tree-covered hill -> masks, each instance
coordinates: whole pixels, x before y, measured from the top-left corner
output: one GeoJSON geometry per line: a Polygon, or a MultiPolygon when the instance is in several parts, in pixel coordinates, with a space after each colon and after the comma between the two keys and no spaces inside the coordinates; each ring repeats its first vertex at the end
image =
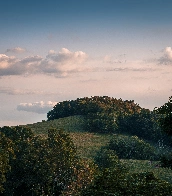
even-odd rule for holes
{"type": "Polygon", "coordinates": [[[133,101],[124,101],[105,96],[101,97],[82,98],[72,101],[65,101],[57,104],[48,114],[50,118],[46,121],[23,126],[0,128],[0,196],[17,195],[33,195],[37,196],[42,195],[70,195],[74,196],[95,195],[123,195],[130,196],[139,195],[148,196],[146,195],[168,196],[172,196],[172,179],[171,160],[171,155],[169,156],[171,142],[170,137],[166,135],[161,129],[161,122],[159,125],[159,117],[162,118],[164,114],[159,116],[155,111],[150,111],[141,107],[133,101]],[[162,163],[162,154],[167,156],[162,163]]]}
{"type": "Polygon", "coordinates": [[[48,121],[55,120],[61,118],[74,116],[79,115],[84,121],[83,129],[86,131],[96,133],[122,133],[139,136],[143,139],[150,140],[157,143],[158,141],[162,143],[169,144],[169,138],[163,133],[158,125],[156,116],[154,112],[147,109],[141,107],[136,103],[132,100],[124,100],[106,96],[94,96],[89,98],[88,97],[80,98],[73,100],[65,101],[57,103],[52,110],[47,113],[47,117],[48,121]]]}
{"type": "Polygon", "coordinates": [[[72,100],[60,102],[56,104],[52,110],[47,113],[47,118],[48,120],[52,120],[69,116],[78,115],[87,115],[91,113],[98,113],[105,112],[109,114],[109,113],[113,113],[117,115],[120,113],[130,113],[139,112],[142,108],[132,100],[128,101],[128,100],[123,101],[122,99],[117,99],[112,97],[104,96],[95,96],[91,97],[77,98],[76,100],[72,100]]]}
{"type": "Polygon", "coordinates": [[[57,103],[52,110],[47,113],[47,117],[48,121],[61,118],[67,117],[69,116],[80,115],[84,116],[87,121],[87,122],[86,126],[88,131],[92,132],[107,133],[113,133],[116,131],[118,120],[120,117],[129,116],[134,114],[138,114],[142,113],[146,114],[150,114],[150,111],[148,109],[142,108],[132,100],[131,101],[113,98],[106,96],[94,96],[90,98],[87,97],[74,100],[65,101],[57,103]]]}

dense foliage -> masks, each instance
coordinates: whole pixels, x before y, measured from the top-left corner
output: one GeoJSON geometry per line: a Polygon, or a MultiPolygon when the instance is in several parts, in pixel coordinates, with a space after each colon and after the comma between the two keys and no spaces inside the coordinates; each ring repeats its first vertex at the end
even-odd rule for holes
{"type": "Polygon", "coordinates": [[[138,195],[147,196],[171,196],[172,194],[172,186],[168,183],[164,181],[157,179],[153,174],[148,172],[144,173],[137,173],[133,174],[125,173],[121,170],[116,169],[112,169],[106,168],[98,174],[95,178],[93,182],[87,189],[83,191],[81,195],[84,196],[112,196],[110,195],[119,196],[123,195],[128,196],[134,196],[138,195]]]}
{"type": "Polygon", "coordinates": [[[96,164],[100,167],[99,168],[103,169],[104,168],[113,168],[118,166],[116,165],[120,166],[118,165],[122,166],[122,165],[119,160],[117,154],[116,156],[116,152],[113,150],[111,150],[105,147],[102,147],[97,153],[97,154],[94,159],[96,164]]]}
{"type": "Polygon", "coordinates": [[[95,159],[97,164],[98,164],[100,169],[98,173],[95,177],[92,183],[85,189],[81,192],[81,196],[108,196],[112,195],[119,196],[123,195],[128,196],[133,196],[137,195],[148,196],[148,195],[152,196],[156,195],[157,196],[170,196],[172,193],[172,185],[155,177],[153,173],[152,172],[136,173],[130,173],[127,167],[121,163],[114,151],[103,148],[102,148],[95,159]]]}
{"type": "Polygon", "coordinates": [[[136,136],[126,136],[120,135],[122,136],[114,135],[109,144],[107,148],[111,150],[114,150],[120,159],[140,159],[138,160],[154,159],[155,157],[155,149],[150,144],[145,142],[146,141],[141,140],[136,136]]]}
{"type": "Polygon", "coordinates": [[[159,139],[161,135],[158,135],[162,132],[157,132],[157,129],[155,129],[155,122],[153,118],[153,116],[149,110],[141,110],[139,114],[137,111],[137,113],[126,115],[121,115],[118,117],[117,126],[117,132],[120,133],[128,133],[132,135],[136,135],[141,138],[145,139],[154,140],[159,137],[159,139]]]}
{"type": "Polygon", "coordinates": [[[87,97],[81,98],[74,100],[65,101],[57,103],[52,110],[47,113],[47,116],[48,120],[52,120],[69,116],[76,115],[86,115],[90,113],[98,113],[105,112],[110,114],[113,113],[133,113],[134,111],[138,111],[142,108],[140,106],[134,103],[134,101],[127,101],[129,100],[124,101],[121,99],[117,99],[106,96],[94,96],[90,98],[87,97]]]}
{"type": "Polygon", "coordinates": [[[114,118],[115,118],[113,113],[110,113],[110,114],[106,112],[102,112],[98,113],[89,113],[87,116],[87,127],[85,129],[90,132],[103,133],[114,133],[116,129],[116,124],[114,118]]]}
{"type": "Polygon", "coordinates": [[[65,117],[73,115],[81,115],[85,116],[86,122],[84,129],[89,132],[104,133],[128,133],[132,135],[136,135],[140,138],[157,142],[160,140],[165,142],[163,143],[169,143],[169,139],[162,132],[160,128],[157,123],[157,119],[156,115],[148,109],[142,108],[137,104],[134,103],[134,101],[127,101],[129,100],[124,101],[121,99],[117,99],[106,96],[96,96],[89,98],[87,97],[74,100],[60,102],[56,104],[52,110],[48,112],[47,116],[48,120],[51,120],[65,117]]]}
{"type": "Polygon", "coordinates": [[[59,195],[63,193],[66,194],[70,193],[72,194],[78,192],[90,182],[93,177],[94,171],[94,165],[80,159],[76,156],[76,149],[72,141],[66,133],[53,129],[48,131],[48,138],[43,138],[39,136],[34,136],[30,129],[18,127],[12,128],[8,127],[4,127],[0,128],[0,132],[3,137],[0,138],[1,149],[0,153],[1,153],[0,160],[3,164],[0,168],[0,172],[2,175],[2,179],[0,185],[0,190],[3,196],[10,195],[16,196],[25,195],[59,195]]]}
{"type": "Polygon", "coordinates": [[[155,108],[155,111],[158,115],[159,113],[159,122],[164,132],[165,132],[169,135],[172,135],[172,95],[169,99],[169,101],[162,106],[158,108],[155,108]]]}
{"type": "MultiPolygon", "coordinates": [[[[158,108],[155,108],[155,112],[158,116],[158,121],[163,131],[167,134],[170,139],[171,139],[172,135],[172,95],[169,99],[169,101],[162,106],[158,108]]],[[[172,169],[172,154],[171,152],[167,154],[162,156],[161,159],[161,163],[162,167],[167,167],[172,169]]],[[[172,139],[171,142],[172,144],[172,139]]]]}
{"type": "Polygon", "coordinates": [[[47,116],[48,120],[51,120],[65,117],[73,115],[83,115],[87,118],[87,123],[86,130],[92,132],[107,133],[114,132],[116,128],[116,121],[117,117],[121,114],[132,114],[136,112],[140,112],[141,108],[140,106],[134,103],[134,101],[127,101],[129,100],[124,101],[120,99],[111,98],[107,96],[99,97],[100,96],[96,96],[89,98],[87,97],[68,101],[60,102],[54,106],[52,110],[48,112],[47,116]]]}

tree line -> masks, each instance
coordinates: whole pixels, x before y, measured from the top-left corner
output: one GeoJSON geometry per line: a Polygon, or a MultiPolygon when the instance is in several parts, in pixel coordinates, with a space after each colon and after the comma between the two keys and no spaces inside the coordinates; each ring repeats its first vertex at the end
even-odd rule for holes
{"type": "Polygon", "coordinates": [[[166,135],[162,130],[162,129],[159,125],[160,114],[159,116],[156,110],[152,111],[141,107],[132,100],[125,100],[113,98],[106,96],[95,96],[90,98],[87,97],[74,100],[65,101],[57,103],[52,110],[47,113],[47,119],[50,120],[66,117],[74,115],[84,115],[86,122],[85,130],[90,132],[105,133],[127,133],[131,135],[135,135],[143,139],[150,140],[154,142],[160,141],[166,145],[170,145],[172,139],[166,135]]]}

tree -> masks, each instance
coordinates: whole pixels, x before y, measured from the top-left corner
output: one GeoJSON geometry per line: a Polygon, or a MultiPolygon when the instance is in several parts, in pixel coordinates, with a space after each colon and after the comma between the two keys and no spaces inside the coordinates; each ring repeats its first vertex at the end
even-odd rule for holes
{"type": "Polygon", "coordinates": [[[0,192],[1,194],[4,190],[4,184],[6,181],[6,175],[9,170],[10,170],[9,159],[10,154],[13,154],[13,152],[10,140],[9,140],[6,138],[5,138],[4,134],[0,132],[0,192]]]}
{"type": "Polygon", "coordinates": [[[155,155],[155,149],[150,144],[145,142],[146,141],[141,140],[136,136],[126,136],[114,135],[112,139],[111,139],[107,148],[111,150],[114,150],[119,158],[122,159],[137,159],[141,160],[148,159],[154,159],[155,155]]]}
{"type": "MultiPolygon", "coordinates": [[[[158,108],[155,108],[155,112],[158,116],[158,120],[163,131],[170,137],[172,136],[172,95],[169,99],[169,101],[162,106],[158,108]]],[[[170,153],[163,155],[161,158],[161,166],[163,167],[167,167],[172,169],[172,153],[170,153]]]]}
{"type": "Polygon", "coordinates": [[[115,131],[116,125],[114,119],[115,118],[113,113],[103,112],[99,113],[88,113],[87,116],[87,129],[89,132],[104,133],[113,133],[115,131]]]}
{"type": "Polygon", "coordinates": [[[153,116],[149,110],[142,109],[140,112],[136,112],[132,114],[122,115],[124,114],[118,116],[117,123],[117,132],[120,133],[128,133],[132,135],[136,135],[141,138],[149,140],[156,140],[157,138],[157,126],[155,129],[155,122],[153,118],[153,116]]]}
{"type": "Polygon", "coordinates": [[[5,154],[6,144],[2,141],[0,151],[3,156],[1,157],[0,161],[2,160],[4,164],[0,167],[0,171],[3,175],[3,183],[0,183],[0,189],[4,196],[9,195],[17,196],[28,195],[28,196],[33,195],[37,196],[42,195],[58,195],[69,192],[71,193],[75,192],[76,193],[80,191],[80,189],[90,183],[93,177],[94,170],[94,166],[87,162],[82,161],[77,155],[75,147],[71,139],[68,134],[64,133],[62,130],[50,129],[47,137],[35,136],[30,129],[26,128],[18,127],[13,128],[9,127],[0,128],[0,132],[10,146],[9,150],[11,149],[12,153],[5,154]],[[10,170],[7,170],[8,165],[10,166],[10,170]],[[80,184],[76,184],[77,181],[80,181],[80,184]]]}
{"type": "Polygon", "coordinates": [[[155,112],[159,115],[159,122],[164,132],[165,132],[169,135],[172,136],[172,95],[169,99],[169,101],[159,108],[155,108],[155,112]]]}
{"type": "Polygon", "coordinates": [[[105,147],[102,147],[97,153],[94,159],[96,164],[100,167],[99,168],[103,169],[106,168],[111,168],[116,167],[116,166],[121,164],[119,160],[117,155],[116,154],[114,150],[110,150],[105,147]]]}
{"type": "Polygon", "coordinates": [[[152,196],[171,196],[172,194],[172,185],[164,181],[157,179],[152,172],[138,173],[130,174],[132,173],[125,173],[121,170],[113,169],[106,168],[97,175],[91,185],[86,188],[86,189],[82,191],[81,196],[111,196],[111,195],[118,196],[124,195],[127,196],[134,196],[138,195],[147,196],[147,195],[152,196]]]}

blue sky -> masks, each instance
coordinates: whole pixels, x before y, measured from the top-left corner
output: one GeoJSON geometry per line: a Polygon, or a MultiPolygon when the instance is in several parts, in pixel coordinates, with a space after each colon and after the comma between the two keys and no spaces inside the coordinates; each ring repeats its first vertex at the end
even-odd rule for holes
{"type": "Polygon", "coordinates": [[[160,106],[168,101],[168,97],[172,95],[172,47],[172,25],[171,21],[172,15],[172,0],[57,0],[29,0],[2,0],[0,6],[0,104],[0,126],[30,123],[46,119],[46,112],[51,109],[56,102],[85,96],[106,95],[124,99],[133,99],[143,107],[151,109],[160,106]]]}

